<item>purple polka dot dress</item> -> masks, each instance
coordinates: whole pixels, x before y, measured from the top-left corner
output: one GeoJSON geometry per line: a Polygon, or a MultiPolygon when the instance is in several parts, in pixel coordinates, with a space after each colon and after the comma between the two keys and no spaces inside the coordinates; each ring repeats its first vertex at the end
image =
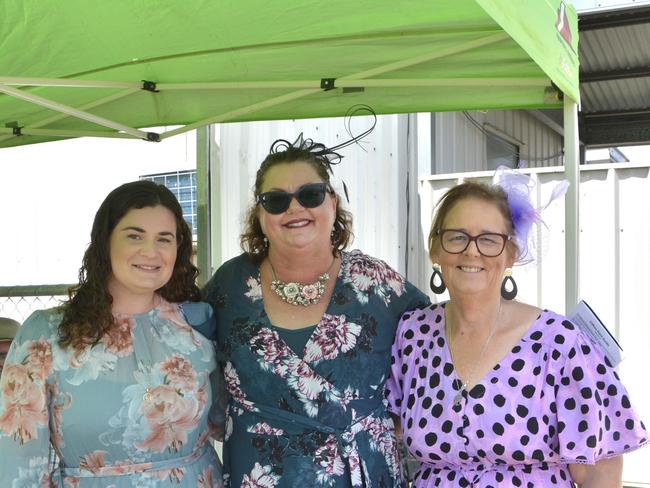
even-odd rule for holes
{"type": "Polygon", "coordinates": [[[461,382],[455,371],[445,337],[444,305],[433,305],[406,313],[400,321],[392,353],[392,377],[387,383],[388,408],[401,419],[403,439],[409,451],[420,463],[414,479],[414,487],[484,487],[511,486],[534,487],[573,486],[567,464],[585,463],[589,464],[633,450],[645,444],[648,438],[645,428],[632,407],[627,393],[616,372],[597,346],[565,317],[549,311],[543,311],[517,345],[469,392],[463,392],[461,402],[454,406],[454,399],[461,387],[461,382]]]}

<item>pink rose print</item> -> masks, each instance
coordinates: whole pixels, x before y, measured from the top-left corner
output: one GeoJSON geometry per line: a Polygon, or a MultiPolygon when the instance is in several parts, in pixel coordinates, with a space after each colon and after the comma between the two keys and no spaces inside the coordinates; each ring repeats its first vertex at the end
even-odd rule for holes
{"type": "Polygon", "coordinates": [[[276,331],[266,328],[262,328],[255,337],[251,340],[257,350],[257,354],[263,357],[264,361],[273,363],[282,358],[290,355],[290,350],[280,338],[276,331]]]}
{"type": "Polygon", "coordinates": [[[183,392],[187,392],[194,391],[197,387],[197,374],[189,361],[179,355],[175,354],[163,362],[160,367],[161,372],[167,376],[166,380],[167,383],[183,392]]]}
{"type": "Polygon", "coordinates": [[[272,473],[270,465],[263,466],[256,462],[250,474],[242,476],[241,488],[272,488],[276,487],[279,479],[279,476],[272,473]]]}
{"type": "Polygon", "coordinates": [[[214,479],[213,466],[208,466],[199,476],[197,480],[197,488],[222,488],[222,483],[216,483],[214,479]]]}
{"type": "Polygon", "coordinates": [[[381,297],[387,305],[390,301],[389,294],[391,290],[400,297],[405,290],[405,281],[403,277],[386,265],[383,261],[365,256],[359,252],[354,251],[348,254],[348,259],[343,262],[347,273],[348,279],[358,290],[357,296],[362,303],[367,303],[368,295],[372,292],[381,297]]]}
{"type": "Polygon", "coordinates": [[[108,451],[102,451],[98,450],[81,457],[79,464],[79,468],[89,471],[95,475],[99,470],[101,468],[105,466],[105,457],[108,451]]]}
{"type": "Polygon", "coordinates": [[[231,362],[227,362],[224,368],[224,377],[226,388],[229,394],[246,410],[253,411],[254,407],[247,400],[245,394],[240,387],[240,381],[237,373],[231,362]]]}
{"type": "Polygon", "coordinates": [[[188,433],[197,426],[198,404],[196,400],[183,398],[174,388],[168,385],[159,385],[149,390],[150,398],[142,403],[142,411],[149,424],[151,431],[145,440],[136,446],[140,449],[162,452],[167,448],[177,453],[187,441],[188,433]]]}
{"type": "MultiPolygon", "coordinates": [[[[80,483],[80,478],[76,477],[72,477],[68,476],[63,479],[63,488],[78,488],[80,483]]],[[[48,488],[54,485],[46,485],[48,488]]]]}
{"type": "Polygon", "coordinates": [[[355,347],[357,339],[361,331],[361,326],[351,322],[347,322],[345,315],[336,316],[325,314],[317,327],[316,332],[307,344],[305,354],[303,358],[306,362],[313,363],[317,363],[323,360],[331,360],[336,358],[340,352],[344,353],[349,351],[355,347]]]}
{"type": "Polygon", "coordinates": [[[248,427],[248,432],[253,433],[265,435],[284,435],[284,431],[281,429],[275,428],[271,426],[265,422],[260,422],[252,426],[248,427]]]}
{"type": "Polygon", "coordinates": [[[251,276],[246,280],[246,284],[249,289],[246,293],[245,291],[245,296],[250,297],[251,301],[255,301],[261,299],[263,295],[262,294],[262,290],[260,281],[256,278],[251,276]]]}
{"type": "Polygon", "coordinates": [[[62,423],[62,411],[69,408],[72,403],[72,398],[67,392],[59,392],[57,383],[52,383],[47,385],[48,395],[52,400],[50,430],[50,435],[52,443],[55,447],[62,448],[63,446],[63,439],[61,427],[62,423]]]}
{"type": "Polygon", "coordinates": [[[119,357],[125,357],[132,353],[133,349],[132,344],[132,331],[135,326],[135,320],[130,316],[115,316],[115,322],[108,330],[101,340],[107,350],[113,353],[119,357]]]}
{"type": "Polygon", "coordinates": [[[176,484],[180,484],[185,476],[186,468],[182,467],[176,467],[178,468],[165,469],[152,472],[152,477],[162,480],[168,479],[172,482],[176,484]]]}
{"type": "Polygon", "coordinates": [[[31,374],[36,376],[39,380],[44,381],[47,376],[52,373],[52,357],[51,346],[45,339],[40,339],[38,340],[29,342],[27,348],[26,364],[31,374]]]}
{"type": "Polygon", "coordinates": [[[344,464],[338,452],[336,437],[330,434],[327,439],[325,444],[316,450],[314,457],[315,461],[323,468],[327,477],[341,476],[344,472],[344,464]]]}
{"type": "Polygon", "coordinates": [[[47,411],[45,403],[45,396],[44,387],[36,385],[33,381],[26,367],[18,364],[10,364],[4,368],[0,389],[4,397],[5,411],[0,417],[0,431],[19,440],[21,444],[37,438],[37,428],[47,424],[47,411]]]}

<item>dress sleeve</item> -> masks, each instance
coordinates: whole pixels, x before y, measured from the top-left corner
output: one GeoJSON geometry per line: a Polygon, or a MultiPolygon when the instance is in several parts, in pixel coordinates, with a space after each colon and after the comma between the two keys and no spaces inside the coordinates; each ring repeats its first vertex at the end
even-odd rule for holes
{"type": "Polygon", "coordinates": [[[430,305],[431,303],[429,297],[414,285],[408,281],[406,281],[405,297],[404,302],[404,306],[401,311],[400,315],[404,312],[418,308],[422,308],[430,305]]]}
{"type": "Polygon", "coordinates": [[[0,381],[0,476],[3,486],[49,486],[53,457],[50,450],[50,393],[53,388],[52,349],[51,336],[48,325],[48,313],[41,311],[33,313],[19,329],[6,358],[0,381]]]}
{"type": "Polygon", "coordinates": [[[195,330],[210,340],[214,340],[216,336],[216,323],[213,310],[211,308],[206,302],[187,302],[180,305],[184,316],[189,325],[195,330]]]}
{"type": "Polygon", "coordinates": [[[556,402],[558,421],[559,452],[562,460],[570,464],[594,464],[600,460],[617,456],[640,447],[647,442],[648,437],[645,427],[632,406],[627,392],[611,364],[604,356],[599,346],[593,343],[584,334],[578,334],[576,341],[569,349],[556,380],[556,402]]]}
{"type": "MultiPolygon", "coordinates": [[[[223,440],[223,435],[225,423],[225,411],[227,403],[227,395],[222,368],[217,360],[215,369],[210,374],[210,379],[212,395],[212,402],[209,414],[209,420],[213,434],[213,437],[217,440],[223,440]]],[[[216,325],[215,316],[212,308],[208,303],[202,302],[188,302],[181,305],[182,312],[188,324],[207,338],[214,339],[216,336],[216,325]]],[[[216,345],[213,339],[212,343],[216,350],[216,345]]]]}
{"type": "Polygon", "coordinates": [[[216,440],[223,441],[224,437],[226,417],[225,413],[228,402],[228,394],[225,385],[225,381],[221,365],[218,361],[215,370],[211,373],[210,377],[213,395],[213,399],[209,414],[209,420],[212,427],[213,433],[212,437],[216,440]]]}

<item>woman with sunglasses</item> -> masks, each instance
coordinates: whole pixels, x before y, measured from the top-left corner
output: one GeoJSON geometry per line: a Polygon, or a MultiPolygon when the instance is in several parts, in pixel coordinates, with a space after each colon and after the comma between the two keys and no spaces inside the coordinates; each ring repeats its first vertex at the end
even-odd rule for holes
{"type": "Polygon", "coordinates": [[[607,487],[621,486],[622,454],[647,443],[647,432],[631,406],[627,393],[601,349],[563,316],[513,300],[517,290],[509,270],[517,260],[526,258],[529,231],[536,217],[525,188],[492,186],[468,182],[450,189],[441,200],[429,234],[430,256],[436,269],[431,288],[438,294],[448,288],[450,300],[405,314],[398,327],[393,353],[392,376],[386,386],[391,410],[402,426],[402,436],[411,454],[420,462],[413,487],[494,487],[501,486],[546,487],[556,486],[607,487]]]}
{"type": "Polygon", "coordinates": [[[224,450],[225,483],[231,486],[300,487],[402,486],[402,478],[392,422],[385,407],[384,383],[390,372],[390,349],[401,313],[429,299],[383,262],[356,251],[343,251],[351,239],[351,214],[342,208],[340,199],[330,184],[330,159],[335,153],[300,136],[296,142],[276,141],[258,171],[254,188],[254,199],[241,240],[245,253],[221,266],[206,287],[207,301],[213,305],[217,321],[216,337],[230,396],[224,450]]]}

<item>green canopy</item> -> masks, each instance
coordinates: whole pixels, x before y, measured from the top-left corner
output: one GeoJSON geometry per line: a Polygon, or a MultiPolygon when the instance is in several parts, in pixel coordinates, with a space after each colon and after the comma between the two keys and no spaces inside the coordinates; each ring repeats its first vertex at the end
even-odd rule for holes
{"type": "Polygon", "coordinates": [[[78,136],[135,137],[156,140],[214,122],[341,116],[354,104],[368,104],[378,113],[396,113],[474,109],[561,107],[560,91],[578,102],[577,17],[572,6],[559,0],[353,0],[275,0],[20,0],[0,3],[0,147],[78,136]],[[141,132],[138,128],[173,125],[184,126],[162,134],[141,132]]]}

